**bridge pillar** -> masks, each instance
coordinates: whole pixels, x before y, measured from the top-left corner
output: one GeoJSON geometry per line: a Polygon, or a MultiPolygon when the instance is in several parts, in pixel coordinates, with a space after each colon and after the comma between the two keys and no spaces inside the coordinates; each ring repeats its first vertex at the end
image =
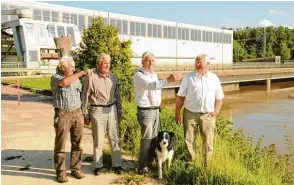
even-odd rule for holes
{"type": "Polygon", "coordinates": [[[267,93],[270,93],[271,89],[271,79],[267,79],[266,82],[267,89],[267,93]]]}
{"type": "Polygon", "coordinates": [[[239,83],[232,83],[228,84],[222,84],[223,91],[225,92],[236,91],[240,90],[239,87],[239,83]]]}

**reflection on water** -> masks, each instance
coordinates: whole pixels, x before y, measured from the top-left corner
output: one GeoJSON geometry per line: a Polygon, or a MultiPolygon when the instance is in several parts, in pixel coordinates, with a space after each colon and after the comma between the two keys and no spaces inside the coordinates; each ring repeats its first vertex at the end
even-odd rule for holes
{"type": "MultiPolygon", "coordinates": [[[[290,82],[286,82],[272,83],[272,90],[270,94],[267,93],[265,85],[255,85],[240,87],[240,91],[233,93],[225,93],[221,114],[234,122],[234,127],[243,129],[246,135],[254,135],[254,141],[263,136],[264,136],[263,143],[265,145],[276,144],[276,148],[278,152],[286,152],[287,148],[285,144],[285,134],[292,134],[292,141],[294,138],[294,99],[290,99],[288,95],[294,95],[294,81],[290,82]]],[[[174,104],[174,101],[168,103],[174,104]]]]}

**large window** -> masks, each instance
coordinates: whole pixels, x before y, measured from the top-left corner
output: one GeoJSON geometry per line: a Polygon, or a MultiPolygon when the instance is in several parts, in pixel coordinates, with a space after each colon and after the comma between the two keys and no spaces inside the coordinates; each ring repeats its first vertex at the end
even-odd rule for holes
{"type": "Polygon", "coordinates": [[[65,31],[63,26],[57,26],[57,29],[58,37],[64,36],[65,35],[65,31]]]}
{"type": "Polygon", "coordinates": [[[54,45],[55,29],[55,26],[53,25],[48,25],[47,27],[47,31],[49,40],[49,44],[52,45],[54,45]]]}
{"type": "Polygon", "coordinates": [[[156,37],[161,38],[162,36],[162,26],[160,25],[152,24],[148,24],[148,36],[151,37],[156,37]]]}
{"type": "MultiPolygon", "coordinates": [[[[111,18],[113,19],[110,19],[110,25],[111,25],[117,28],[120,34],[128,34],[128,22],[124,20],[115,19],[111,18]]],[[[141,34],[140,29],[140,25],[137,29],[137,24],[136,26],[135,22],[131,22],[130,31],[131,29],[131,35],[137,35],[138,32],[139,36],[141,34]]],[[[105,17],[104,19],[106,19],[105,21],[107,20],[105,17]]],[[[105,22],[103,23],[106,24],[105,22]]]]}
{"type": "Polygon", "coordinates": [[[51,18],[52,22],[59,22],[59,13],[57,12],[53,12],[52,10],[51,14],[51,18]]]}
{"type": "Polygon", "coordinates": [[[178,28],[178,39],[185,40],[190,40],[189,37],[190,39],[189,34],[189,29],[185,28],[178,28]]]}
{"type": "Polygon", "coordinates": [[[50,21],[50,11],[43,10],[43,21],[50,21]]]}
{"type": "Polygon", "coordinates": [[[77,14],[71,14],[71,19],[73,24],[78,25],[78,21],[77,14]]]}
{"type": "Polygon", "coordinates": [[[63,13],[63,22],[66,23],[71,23],[70,17],[69,13],[63,13]]]}
{"type": "Polygon", "coordinates": [[[34,28],[34,24],[30,23],[25,23],[25,27],[26,29],[25,33],[28,39],[28,43],[31,45],[33,45],[37,44],[36,33],[34,28]]]}
{"type": "Polygon", "coordinates": [[[79,15],[79,25],[78,26],[80,31],[83,31],[84,29],[85,22],[84,17],[84,15],[79,15]]]}
{"type": "Polygon", "coordinates": [[[72,46],[75,47],[76,45],[74,31],[73,27],[66,27],[67,31],[67,35],[71,35],[72,41],[72,46]]]}
{"type": "Polygon", "coordinates": [[[40,45],[47,45],[47,38],[45,29],[45,25],[43,24],[36,24],[37,30],[38,32],[40,45]]]}
{"type": "Polygon", "coordinates": [[[231,44],[232,40],[231,39],[231,34],[223,34],[223,43],[226,43],[231,44]]]}
{"type": "Polygon", "coordinates": [[[212,32],[208,31],[202,31],[202,41],[207,42],[212,42],[212,32]]]}
{"type": "Polygon", "coordinates": [[[123,24],[123,29],[122,34],[128,34],[128,21],[124,21],[122,22],[123,24]]]}
{"type": "Polygon", "coordinates": [[[41,10],[35,9],[33,11],[33,16],[34,20],[42,20],[42,15],[41,10]]]}
{"type": "Polygon", "coordinates": [[[163,37],[166,38],[175,39],[176,37],[175,38],[176,32],[176,28],[174,27],[168,26],[164,26],[163,29],[163,37]]]}
{"type": "Polygon", "coordinates": [[[191,29],[191,40],[196,41],[201,41],[201,30],[195,30],[191,29]]]}
{"type": "Polygon", "coordinates": [[[92,18],[92,16],[88,16],[88,27],[92,25],[93,16],[92,18]]]}

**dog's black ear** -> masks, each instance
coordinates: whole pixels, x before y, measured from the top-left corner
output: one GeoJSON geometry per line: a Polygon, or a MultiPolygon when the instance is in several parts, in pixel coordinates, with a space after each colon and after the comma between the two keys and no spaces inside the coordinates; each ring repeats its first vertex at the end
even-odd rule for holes
{"type": "Polygon", "coordinates": [[[173,132],[169,132],[170,140],[169,144],[167,148],[168,148],[168,151],[172,150],[174,148],[175,138],[175,134],[173,132]]]}
{"type": "Polygon", "coordinates": [[[169,132],[169,133],[171,140],[174,140],[175,138],[175,134],[173,132],[169,132]]]}

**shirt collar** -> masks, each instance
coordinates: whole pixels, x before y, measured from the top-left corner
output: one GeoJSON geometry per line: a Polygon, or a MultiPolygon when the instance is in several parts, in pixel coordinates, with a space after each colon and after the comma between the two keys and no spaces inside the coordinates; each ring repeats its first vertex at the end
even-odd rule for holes
{"type": "MultiPolygon", "coordinates": [[[[209,73],[211,72],[207,71],[203,76],[207,78],[209,77],[209,73]]],[[[197,76],[201,77],[202,75],[196,71],[196,76],[197,76]]]]}
{"type": "Polygon", "coordinates": [[[151,73],[147,71],[146,71],[144,67],[141,67],[140,70],[141,71],[145,74],[150,75],[154,74],[152,73],[151,73]]]}

